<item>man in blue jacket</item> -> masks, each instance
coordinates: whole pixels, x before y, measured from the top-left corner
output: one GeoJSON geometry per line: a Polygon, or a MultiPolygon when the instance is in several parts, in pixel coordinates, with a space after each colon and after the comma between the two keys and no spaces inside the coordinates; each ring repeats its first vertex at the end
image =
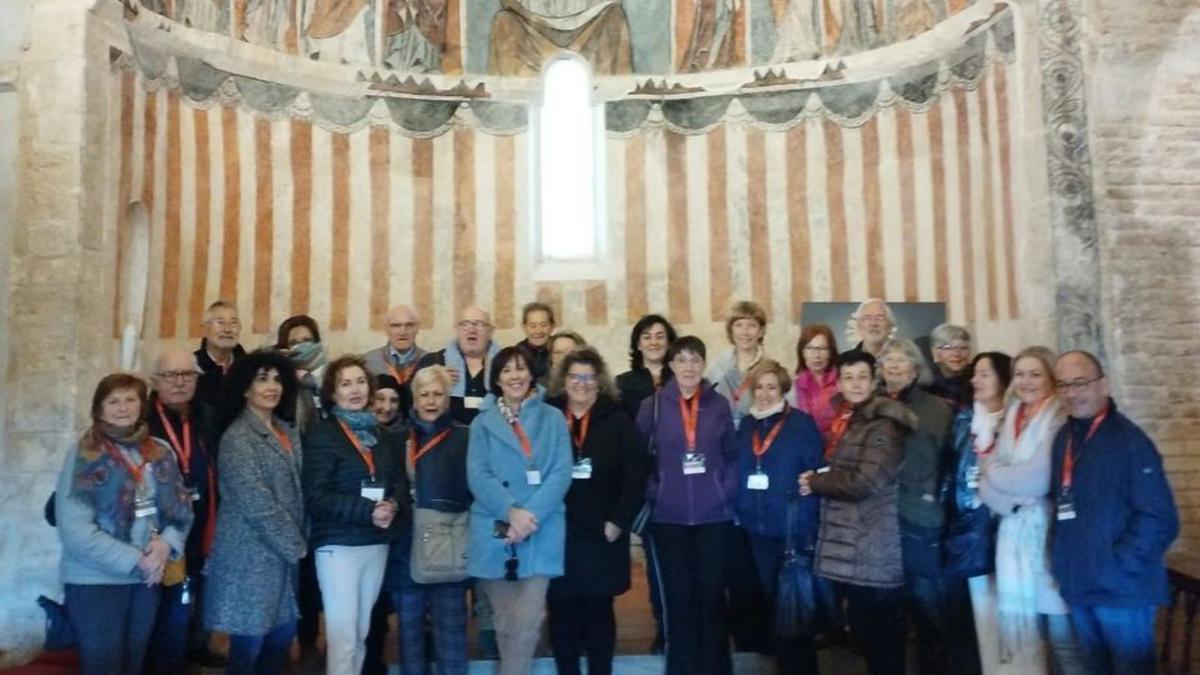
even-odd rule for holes
{"type": "Polygon", "coordinates": [[[1168,602],[1168,588],[1164,554],[1179,532],[1178,514],[1158,451],[1144,432],[1117,410],[1109,395],[1110,388],[1098,359],[1088,352],[1074,351],[1061,355],[1055,369],[1059,393],[1071,417],[1055,438],[1051,487],[1056,497],[1056,522],[1053,530],[1052,563],[1062,596],[1071,608],[1072,618],[1090,672],[1099,675],[1150,675],[1155,672],[1154,621],[1156,606],[1168,602]]]}

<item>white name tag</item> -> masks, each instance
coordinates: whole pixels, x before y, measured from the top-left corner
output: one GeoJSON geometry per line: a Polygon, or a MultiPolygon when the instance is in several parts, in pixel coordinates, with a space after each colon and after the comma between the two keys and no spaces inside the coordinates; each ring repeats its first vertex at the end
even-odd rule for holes
{"type": "Polygon", "coordinates": [[[583,480],[588,480],[591,478],[593,469],[590,457],[581,459],[573,465],[572,474],[572,479],[583,480]]]}
{"type": "Polygon", "coordinates": [[[157,509],[155,503],[150,500],[137,500],[135,503],[135,510],[134,512],[135,518],[154,517],[157,513],[157,509]]]}
{"type": "Polygon", "coordinates": [[[747,476],[747,480],[746,485],[748,490],[767,490],[769,486],[769,476],[764,473],[755,473],[747,476]]]}
{"type": "Polygon", "coordinates": [[[360,495],[362,498],[370,500],[374,502],[378,502],[383,500],[385,495],[385,490],[382,484],[367,480],[361,482],[360,495]]]}
{"type": "Polygon", "coordinates": [[[475,410],[480,408],[483,402],[483,397],[473,396],[467,396],[463,398],[463,408],[475,410]]]}
{"type": "Polygon", "coordinates": [[[701,453],[686,453],[683,459],[682,466],[684,475],[692,475],[703,474],[706,472],[705,463],[705,456],[701,453]]]}
{"type": "Polygon", "coordinates": [[[526,471],[527,484],[531,486],[536,486],[541,484],[542,480],[539,470],[531,469],[526,471]]]}
{"type": "Polygon", "coordinates": [[[822,474],[826,473],[830,471],[831,467],[827,466],[817,469],[816,472],[818,474],[822,474]]]}

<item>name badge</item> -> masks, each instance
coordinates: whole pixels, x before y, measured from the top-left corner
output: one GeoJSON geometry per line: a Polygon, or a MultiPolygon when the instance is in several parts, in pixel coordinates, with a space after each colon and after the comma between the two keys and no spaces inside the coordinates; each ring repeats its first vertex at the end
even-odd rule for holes
{"type": "Polygon", "coordinates": [[[1076,518],[1076,512],[1073,504],[1073,500],[1068,492],[1059,495],[1057,503],[1057,520],[1061,521],[1072,520],[1076,518]]]}
{"type": "Polygon", "coordinates": [[[483,402],[483,397],[473,396],[465,396],[463,399],[464,408],[469,409],[476,410],[480,408],[483,402]]]}
{"type": "Polygon", "coordinates": [[[706,472],[705,463],[705,455],[702,453],[686,453],[683,458],[682,466],[684,475],[692,475],[703,474],[706,472]]]}
{"type": "Polygon", "coordinates": [[[823,474],[829,472],[832,468],[828,466],[824,466],[824,467],[819,468],[816,470],[816,474],[823,474]]]}
{"type": "Polygon", "coordinates": [[[747,480],[746,485],[747,489],[760,491],[769,489],[769,476],[765,473],[757,472],[747,476],[747,480]]]}
{"type": "Polygon", "coordinates": [[[588,480],[591,478],[593,469],[591,458],[582,458],[573,465],[572,474],[572,479],[584,480],[588,480]]]}
{"type": "Polygon", "coordinates": [[[980,471],[978,466],[971,466],[967,473],[966,480],[966,484],[969,489],[977,489],[979,486],[980,471]]]}
{"type": "Polygon", "coordinates": [[[383,500],[385,496],[385,489],[382,484],[365,478],[361,483],[360,492],[360,496],[373,502],[378,502],[383,500]]]}
{"type": "Polygon", "coordinates": [[[526,470],[527,484],[531,486],[536,486],[541,484],[542,480],[540,471],[535,469],[526,470]]]}
{"type": "Polygon", "coordinates": [[[196,488],[192,487],[187,489],[187,497],[190,502],[198,502],[201,498],[200,491],[196,488]]]}
{"type": "Polygon", "coordinates": [[[157,508],[154,501],[151,499],[135,499],[134,512],[135,518],[151,517],[157,515],[157,508]]]}

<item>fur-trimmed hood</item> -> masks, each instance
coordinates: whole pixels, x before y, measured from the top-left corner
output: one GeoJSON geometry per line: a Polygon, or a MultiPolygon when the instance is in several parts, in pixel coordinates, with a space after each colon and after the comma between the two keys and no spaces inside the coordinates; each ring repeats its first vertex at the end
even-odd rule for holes
{"type": "MultiPolygon", "coordinates": [[[[871,399],[861,405],[857,413],[869,421],[879,418],[891,419],[900,425],[907,434],[916,430],[918,426],[918,417],[909,407],[902,403],[882,395],[873,395],[871,399]]],[[[839,409],[845,401],[840,393],[833,397],[832,404],[835,411],[839,409]]]]}

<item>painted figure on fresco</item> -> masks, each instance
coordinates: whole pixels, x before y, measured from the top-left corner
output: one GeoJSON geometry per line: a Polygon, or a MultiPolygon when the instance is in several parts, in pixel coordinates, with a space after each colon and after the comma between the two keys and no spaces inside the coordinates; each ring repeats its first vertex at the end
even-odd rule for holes
{"type": "Polygon", "coordinates": [[[597,76],[632,73],[632,49],[628,22],[620,0],[500,0],[500,8],[493,19],[488,68],[489,74],[511,76],[538,76],[546,60],[562,49],[579,53],[590,65],[597,76]]]}
{"type": "Polygon", "coordinates": [[[244,0],[241,17],[242,39],[252,44],[265,46],[286,51],[289,40],[294,41],[295,19],[295,0],[244,0]]]}
{"type": "Polygon", "coordinates": [[[820,4],[823,0],[785,0],[781,3],[775,3],[777,36],[772,62],[778,63],[813,59],[821,55],[820,29],[821,9],[820,4]]]}
{"type": "Polygon", "coordinates": [[[457,12],[457,7],[451,7],[449,0],[389,0],[384,22],[385,32],[384,64],[392,69],[411,72],[434,73],[442,71],[443,53],[446,47],[448,13],[452,9],[457,12]]]}
{"type": "Polygon", "coordinates": [[[741,64],[742,58],[739,52],[737,22],[738,15],[744,11],[743,0],[678,0],[691,3],[691,30],[686,50],[677,69],[681,72],[694,72],[734,67],[741,64]]]}
{"type": "Polygon", "coordinates": [[[176,0],[176,15],[174,19],[184,25],[200,30],[217,32],[226,30],[227,20],[228,3],[223,0],[176,0]]]}
{"type": "Polygon", "coordinates": [[[908,40],[931,29],[938,20],[934,9],[927,0],[902,0],[896,11],[895,30],[894,41],[908,40]]]}
{"type": "Polygon", "coordinates": [[[369,63],[374,21],[372,0],[310,0],[306,3],[303,21],[305,42],[305,53],[315,60],[337,63],[349,63],[362,64],[369,63]]]}
{"type": "Polygon", "coordinates": [[[828,28],[826,45],[829,53],[842,54],[849,54],[861,52],[876,46],[879,33],[875,3],[871,0],[831,0],[828,4],[830,11],[827,21],[828,28]]]}

